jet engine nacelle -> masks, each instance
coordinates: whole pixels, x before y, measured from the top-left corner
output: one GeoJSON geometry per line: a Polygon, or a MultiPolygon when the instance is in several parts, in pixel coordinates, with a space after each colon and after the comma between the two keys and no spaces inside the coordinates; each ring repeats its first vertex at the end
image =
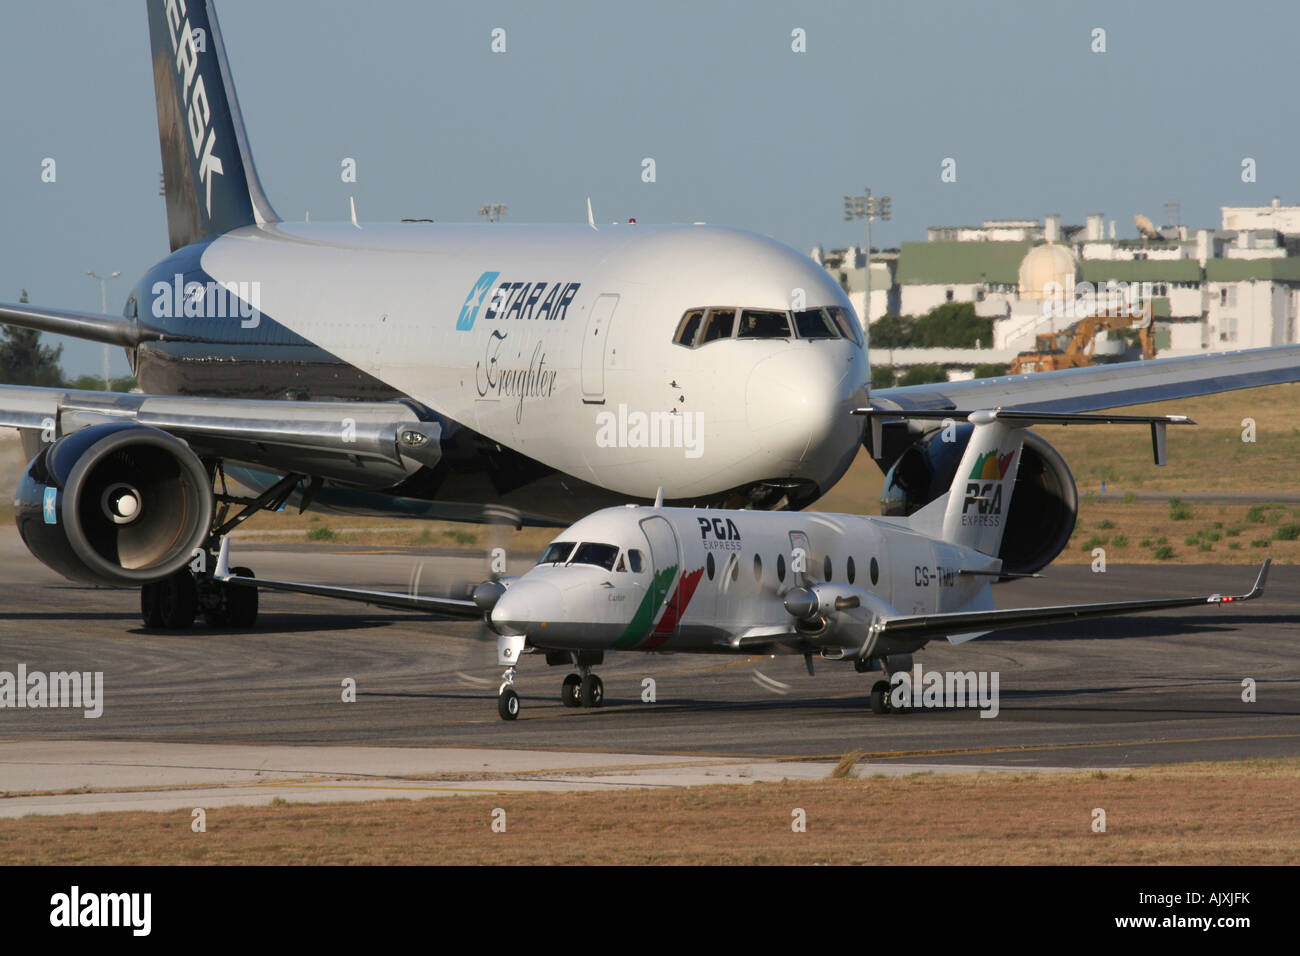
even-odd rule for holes
{"type": "Polygon", "coordinates": [[[162,579],[186,566],[209,533],[213,503],[209,476],[203,464],[184,442],[158,429],[129,423],[96,425],[70,434],[47,446],[30,462],[20,482],[15,501],[15,521],[26,546],[42,563],[73,580],[107,586],[137,586],[162,579]]]}
{"type": "MultiPolygon", "coordinates": [[[[1077,487],[1068,466],[1058,452],[1040,436],[1027,429],[1018,471],[1007,512],[1007,522],[999,553],[1005,571],[1019,574],[1034,573],[1049,564],[1067,545],[1075,525],[1078,507],[1077,487]]],[[[904,451],[886,475],[881,501],[883,515],[910,515],[949,490],[974,426],[964,422],[947,433],[953,440],[943,441],[944,429],[935,429],[924,434],[904,451]]]]}

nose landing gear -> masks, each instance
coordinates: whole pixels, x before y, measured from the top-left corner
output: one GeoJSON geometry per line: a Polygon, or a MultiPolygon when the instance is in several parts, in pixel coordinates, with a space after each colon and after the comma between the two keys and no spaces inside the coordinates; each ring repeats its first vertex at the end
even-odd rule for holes
{"type": "Polygon", "coordinates": [[[504,720],[515,720],[518,716],[520,709],[519,697],[513,686],[515,674],[515,666],[509,666],[503,676],[503,682],[499,688],[498,705],[499,716],[504,720]]]}

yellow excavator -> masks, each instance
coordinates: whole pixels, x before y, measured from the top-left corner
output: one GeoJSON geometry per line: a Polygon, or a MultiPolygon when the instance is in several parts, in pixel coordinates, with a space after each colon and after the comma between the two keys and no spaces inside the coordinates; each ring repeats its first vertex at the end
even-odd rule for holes
{"type": "Polygon", "coordinates": [[[1138,316],[1128,314],[1088,316],[1082,319],[1069,331],[1044,333],[1036,336],[1034,350],[1020,353],[1009,365],[1009,374],[1014,374],[1075,368],[1094,365],[1093,352],[1096,337],[1100,332],[1129,328],[1137,328],[1142,359],[1153,359],[1156,355],[1152,305],[1148,302],[1138,316]]]}

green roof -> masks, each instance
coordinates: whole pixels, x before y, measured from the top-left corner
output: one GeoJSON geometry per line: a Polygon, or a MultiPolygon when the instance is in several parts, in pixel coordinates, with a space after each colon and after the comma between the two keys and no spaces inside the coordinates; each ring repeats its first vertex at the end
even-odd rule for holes
{"type": "Polygon", "coordinates": [[[1151,281],[1199,283],[1202,279],[1202,272],[1198,261],[1193,259],[1162,260],[1158,259],[1134,260],[1104,260],[1086,259],[1081,262],[1082,279],[1095,284],[1109,280],[1131,282],[1151,281]]]}
{"type": "Polygon", "coordinates": [[[1281,281],[1300,281],[1300,257],[1286,257],[1284,258],[1238,259],[1214,259],[1207,262],[1206,276],[1209,281],[1238,281],[1254,279],[1281,281]]]}
{"type": "Polygon", "coordinates": [[[916,284],[977,283],[982,282],[1013,284],[1018,283],[1020,263],[1033,245],[1033,241],[998,242],[917,241],[901,243],[897,279],[899,285],[916,284]]]}

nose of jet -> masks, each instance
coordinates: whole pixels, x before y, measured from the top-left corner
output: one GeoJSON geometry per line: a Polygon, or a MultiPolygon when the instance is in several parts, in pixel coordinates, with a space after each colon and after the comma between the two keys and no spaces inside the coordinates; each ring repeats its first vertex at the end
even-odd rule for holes
{"type": "Polygon", "coordinates": [[[530,634],[541,627],[563,622],[565,618],[565,602],[562,592],[551,584],[543,581],[527,580],[526,576],[510,586],[493,607],[490,619],[492,628],[499,633],[515,633],[530,634]]]}
{"type": "MultiPolygon", "coordinates": [[[[862,421],[849,412],[865,398],[861,351],[821,347],[831,343],[815,343],[813,347],[791,349],[760,361],[751,372],[746,391],[746,417],[751,434],[766,449],[792,464],[800,463],[817,472],[833,471],[847,455],[846,468],[861,441],[862,421]]],[[[808,474],[816,480],[827,476],[808,474]]]]}

